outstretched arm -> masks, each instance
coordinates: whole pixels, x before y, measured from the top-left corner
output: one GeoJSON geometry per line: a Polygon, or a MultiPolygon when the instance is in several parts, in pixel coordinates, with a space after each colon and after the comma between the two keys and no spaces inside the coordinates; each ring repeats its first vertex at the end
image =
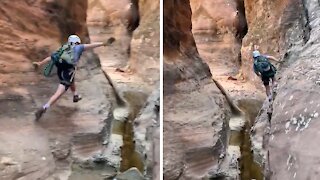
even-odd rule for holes
{"type": "Polygon", "coordinates": [[[276,58],[272,56],[268,56],[270,55],[266,56],[267,58],[279,63],[281,62],[283,61],[281,61],[276,58]]]}
{"type": "Polygon", "coordinates": [[[84,50],[90,50],[98,47],[105,46],[105,43],[100,42],[98,43],[87,44],[83,44],[84,46],[84,50]]]}
{"type": "Polygon", "coordinates": [[[88,44],[83,44],[84,48],[84,50],[88,50],[103,46],[111,45],[115,40],[116,39],[112,37],[110,38],[105,42],[101,42],[88,44]]]}
{"type": "Polygon", "coordinates": [[[48,63],[51,59],[50,55],[49,57],[47,57],[41,61],[39,62],[34,62],[32,63],[36,66],[42,66],[44,64],[48,63]]]}

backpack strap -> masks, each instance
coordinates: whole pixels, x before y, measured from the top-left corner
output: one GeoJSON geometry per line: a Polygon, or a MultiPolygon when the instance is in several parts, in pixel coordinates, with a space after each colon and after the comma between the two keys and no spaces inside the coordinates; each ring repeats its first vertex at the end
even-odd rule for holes
{"type": "Polygon", "coordinates": [[[59,60],[59,61],[61,64],[63,60],[64,61],[69,64],[74,65],[73,60],[74,53],[73,51],[73,47],[69,46],[71,45],[66,44],[62,47],[61,54],[59,60]],[[68,53],[63,53],[66,51],[68,53]]]}
{"type": "Polygon", "coordinates": [[[269,63],[271,67],[272,71],[277,72],[277,70],[275,66],[271,63],[269,63]]]}
{"type": "Polygon", "coordinates": [[[63,45],[62,45],[58,51],[60,57],[62,55],[64,51],[72,47],[69,46],[71,45],[65,44],[63,45]]]}
{"type": "Polygon", "coordinates": [[[63,46],[61,46],[58,50],[51,54],[51,59],[49,63],[45,66],[43,74],[45,75],[43,76],[49,77],[53,69],[54,65],[56,65],[58,61],[59,63],[60,58],[63,53],[67,48],[66,49],[64,44],[63,46]]]}

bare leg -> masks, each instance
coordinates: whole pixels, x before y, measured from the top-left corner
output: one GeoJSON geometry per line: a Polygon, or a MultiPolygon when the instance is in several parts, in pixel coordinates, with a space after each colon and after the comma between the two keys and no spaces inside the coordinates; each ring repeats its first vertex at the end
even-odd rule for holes
{"type": "Polygon", "coordinates": [[[271,93],[270,92],[270,85],[265,85],[267,97],[269,97],[271,93]]]}
{"type": "Polygon", "coordinates": [[[272,91],[275,85],[275,78],[274,77],[270,79],[272,79],[272,91]]]}
{"type": "Polygon", "coordinates": [[[66,92],[65,87],[64,85],[60,84],[59,85],[54,95],[51,97],[46,105],[52,106],[50,105],[52,105],[66,92]]]}
{"type": "Polygon", "coordinates": [[[71,92],[72,90],[73,96],[78,95],[76,91],[76,89],[75,82],[73,82],[70,86],[70,87],[71,92]]]}
{"type": "Polygon", "coordinates": [[[76,90],[75,82],[73,82],[70,87],[71,90],[73,94],[73,102],[75,103],[81,100],[83,98],[79,95],[78,94],[76,90]]]}
{"type": "Polygon", "coordinates": [[[51,105],[52,105],[66,92],[65,87],[64,85],[60,84],[59,85],[55,93],[44,106],[39,109],[35,114],[36,118],[35,120],[38,121],[41,117],[51,105]]]}

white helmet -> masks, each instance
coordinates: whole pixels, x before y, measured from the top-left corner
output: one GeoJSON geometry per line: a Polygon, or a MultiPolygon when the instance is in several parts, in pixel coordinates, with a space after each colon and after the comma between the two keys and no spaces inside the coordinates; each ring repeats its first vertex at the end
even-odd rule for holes
{"type": "Polygon", "coordinates": [[[79,36],[75,35],[70,35],[68,39],[68,43],[71,45],[75,45],[73,44],[78,43],[80,44],[81,42],[81,38],[80,40],[79,36]]]}
{"type": "Polygon", "coordinates": [[[253,54],[253,58],[259,57],[260,56],[260,52],[258,50],[254,50],[256,51],[253,51],[252,56],[253,54]]]}

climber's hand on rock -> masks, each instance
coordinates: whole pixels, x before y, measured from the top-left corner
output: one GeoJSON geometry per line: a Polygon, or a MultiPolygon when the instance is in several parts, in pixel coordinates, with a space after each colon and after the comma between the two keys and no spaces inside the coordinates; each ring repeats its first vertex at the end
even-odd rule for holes
{"type": "Polygon", "coordinates": [[[115,39],[116,38],[113,37],[109,38],[105,43],[104,41],[103,46],[107,46],[112,44],[115,40],[115,39]]]}
{"type": "Polygon", "coordinates": [[[39,68],[40,64],[39,62],[33,62],[32,64],[35,70],[37,70],[39,68]]]}

